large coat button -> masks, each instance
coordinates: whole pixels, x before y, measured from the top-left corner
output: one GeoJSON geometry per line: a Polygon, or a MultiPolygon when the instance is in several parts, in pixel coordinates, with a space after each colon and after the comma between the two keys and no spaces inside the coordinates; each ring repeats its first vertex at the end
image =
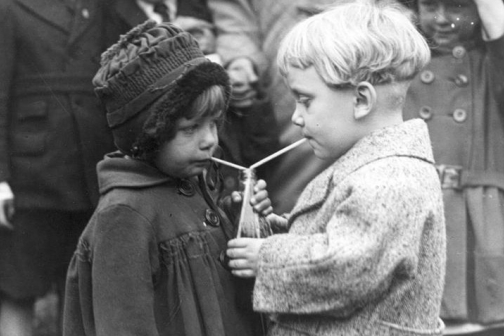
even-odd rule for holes
{"type": "Polygon", "coordinates": [[[424,70],[420,75],[420,79],[423,83],[428,84],[432,83],[434,81],[435,77],[435,76],[432,71],[428,70],[424,70]]]}
{"type": "Polygon", "coordinates": [[[453,113],[453,118],[455,121],[460,123],[464,122],[467,118],[467,114],[466,110],[462,109],[456,109],[453,113]]]}
{"type": "Polygon", "coordinates": [[[178,180],[177,186],[178,188],[178,192],[183,195],[189,197],[193,196],[195,193],[195,189],[191,182],[187,180],[178,180]]]}
{"type": "Polygon", "coordinates": [[[419,115],[422,119],[427,120],[431,119],[432,117],[432,109],[428,106],[422,106],[419,111],[419,115]]]}
{"type": "Polygon", "coordinates": [[[217,213],[213,210],[211,209],[206,209],[205,212],[205,223],[214,227],[218,227],[220,224],[220,218],[217,213]]]}
{"type": "Polygon", "coordinates": [[[469,80],[468,77],[462,74],[460,74],[456,76],[455,80],[455,84],[460,87],[464,87],[468,85],[469,80]]]}
{"type": "Polygon", "coordinates": [[[464,57],[466,53],[466,51],[464,47],[462,46],[457,46],[453,48],[452,53],[452,54],[455,58],[460,59],[464,57]]]}

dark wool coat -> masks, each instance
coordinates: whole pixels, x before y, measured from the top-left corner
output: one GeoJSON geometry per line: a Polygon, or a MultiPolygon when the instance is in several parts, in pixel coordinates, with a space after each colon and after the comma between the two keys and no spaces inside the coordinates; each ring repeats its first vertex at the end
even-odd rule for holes
{"type": "Polygon", "coordinates": [[[304,190],[290,215],[288,234],[277,234],[266,239],[259,252],[259,266],[254,289],[254,308],[259,311],[273,313],[273,327],[270,331],[270,336],[303,335],[334,336],[399,336],[442,335],[443,324],[438,317],[444,281],[445,263],[445,230],[441,188],[434,165],[427,128],[423,121],[415,120],[376,131],[364,138],[326,170],[316,177],[304,190]]]}
{"type": "Polygon", "coordinates": [[[252,312],[249,282],[234,277],[219,261],[219,256],[226,248],[227,240],[234,235],[234,229],[225,215],[213,202],[202,180],[174,180],[147,164],[118,155],[110,155],[98,165],[101,197],[99,205],[82,235],[68,271],[64,315],[64,336],[150,335],[217,336],[254,336],[262,333],[258,328],[258,315],[252,312]]]}
{"type": "Polygon", "coordinates": [[[9,182],[13,190],[17,207],[32,207],[48,209],[75,210],[91,209],[97,200],[96,163],[108,152],[114,150],[111,135],[106,126],[105,115],[94,93],[91,81],[99,66],[100,54],[107,46],[103,38],[102,1],[97,0],[77,1],[78,7],[73,9],[54,5],[54,0],[2,0],[0,4],[0,24],[2,32],[0,36],[0,180],[9,182]]]}
{"type": "Polygon", "coordinates": [[[448,51],[433,51],[432,61],[414,80],[409,90],[405,110],[405,118],[423,118],[428,126],[432,141],[434,157],[440,172],[443,188],[447,229],[447,265],[446,284],[441,313],[442,318],[483,323],[490,323],[504,320],[504,37],[477,47],[473,45],[460,46],[448,51]]]}

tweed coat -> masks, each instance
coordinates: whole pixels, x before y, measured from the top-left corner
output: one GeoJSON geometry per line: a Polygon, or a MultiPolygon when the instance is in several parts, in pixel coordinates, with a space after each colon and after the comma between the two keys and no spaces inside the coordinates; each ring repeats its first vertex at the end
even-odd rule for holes
{"type": "Polygon", "coordinates": [[[75,1],[77,8],[68,8],[64,5],[54,6],[54,0],[2,0],[0,4],[0,25],[2,29],[0,36],[0,181],[7,181],[13,190],[17,207],[24,208],[54,209],[71,211],[92,209],[98,197],[98,190],[96,174],[96,163],[108,152],[114,150],[111,134],[106,124],[105,115],[94,92],[91,80],[99,67],[100,55],[106,46],[103,33],[102,0],[75,1]]]}
{"type": "Polygon", "coordinates": [[[405,106],[405,118],[423,118],[427,123],[432,141],[434,157],[441,175],[444,198],[448,243],[447,248],[447,264],[446,285],[441,312],[441,318],[486,324],[504,321],[504,115],[504,37],[476,46],[474,42],[457,46],[449,50],[433,50],[432,60],[411,84],[405,106]]]}
{"type": "Polygon", "coordinates": [[[418,119],[376,131],[364,138],[307,186],[301,195],[288,220],[288,233],[274,235],[266,239],[259,253],[259,264],[254,291],[254,309],[263,312],[273,313],[273,326],[269,334],[273,336],[296,335],[366,336],[393,335],[441,335],[443,324],[438,317],[444,281],[445,263],[445,231],[441,187],[435,170],[426,124],[418,119]]]}

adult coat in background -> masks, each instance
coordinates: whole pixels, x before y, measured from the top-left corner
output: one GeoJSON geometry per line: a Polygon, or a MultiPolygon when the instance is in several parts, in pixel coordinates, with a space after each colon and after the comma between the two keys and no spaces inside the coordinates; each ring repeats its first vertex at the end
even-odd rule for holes
{"type": "Polygon", "coordinates": [[[75,1],[75,7],[57,6],[51,0],[5,0],[0,2],[0,25],[2,29],[0,36],[0,181],[7,181],[13,190],[16,207],[76,211],[92,209],[97,201],[98,191],[96,173],[96,163],[108,152],[114,150],[111,135],[107,127],[104,112],[94,92],[91,81],[99,66],[101,52],[108,46],[103,33],[102,0],[75,1]]]}

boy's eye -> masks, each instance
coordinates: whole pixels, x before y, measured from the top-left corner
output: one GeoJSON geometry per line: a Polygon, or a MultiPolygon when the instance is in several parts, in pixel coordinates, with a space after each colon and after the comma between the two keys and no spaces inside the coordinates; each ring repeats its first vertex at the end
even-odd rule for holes
{"type": "Polygon", "coordinates": [[[302,105],[306,107],[309,107],[311,102],[311,99],[307,97],[297,97],[296,100],[297,103],[302,105]]]}

